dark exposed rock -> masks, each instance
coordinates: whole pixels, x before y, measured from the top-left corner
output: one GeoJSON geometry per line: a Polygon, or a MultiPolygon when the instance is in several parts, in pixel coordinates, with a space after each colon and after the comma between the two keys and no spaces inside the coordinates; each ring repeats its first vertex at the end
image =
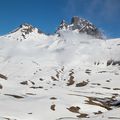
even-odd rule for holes
{"type": "Polygon", "coordinates": [[[34,84],[36,83],[30,80],[29,81],[32,85],[36,85],[34,84]]]}
{"type": "Polygon", "coordinates": [[[88,116],[88,114],[84,113],[79,113],[81,114],[76,116],[79,118],[87,118],[88,116]]]}
{"type": "Polygon", "coordinates": [[[33,114],[31,112],[27,114],[33,114]]]}
{"type": "Polygon", "coordinates": [[[69,80],[68,81],[67,86],[73,85],[75,83],[74,78],[74,76],[70,76],[69,80]]]}
{"type": "Polygon", "coordinates": [[[42,89],[44,87],[42,86],[37,86],[39,87],[33,86],[29,88],[38,89],[42,89]]]}
{"type": "Polygon", "coordinates": [[[68,26],[66,22],[64,21],[66,20],[62,20],[58,28],[58,30],[65,29],[67,29],[68,26]]]}
{"type": "Polygon", "coordinates": [[[4,88],[3,87],[0,83],[0,89],[4,88]]]}
{"type": "Polygon", "coordinates": [[[105,98],[103,99],[91,97],[87,97],[88,99],[87,101],[86,99],[86,104],[94,105],[102,107],[108,110],[111,110],[112,109],[110,103],[112,101],[111,97],[110,99],[108,98],[109,99],[105,98]]]}
{"type": "Polygon", "coordinates": [[[72,28],[71,29],[73,30],[78,29],[80,33],[85,33],[89,35],[93,36],[97,38],[103,39],[103,35],[101,31],[100,33],[100,29],[99,31],[98,28],[94,25],[88,21],[82,18],[77,17],[79,16],[74,16],[71,20],[71,24],[73,24],[72,28]]]}
{"type": "Polygon", "coordinates": [[[1,78],[5,80],[7,80],[7,77],[5,75],[1,74],[0,73],[0,78],[1,78]]]}
{"type": "Polygon", "coordinates": [[[83,81],[81,82],[76,84],[76,87],[82,87],[87,85],[88,83],[88,81],[83,81]]]}
{"type": "Polygon", "coordinates": [[[26,34],[28,34],[32,32],[34,28],[33,27],[33,26],[26,23],[21,25],[20,26],[21,29],[22,27],[21,32],[22,32],[26,34]]]}
{"type": "Polygon", "coordinates": [[[111,106],[115,106],[120,107],[120,100],[117,100],[115,101],[110,104],[111,106]]]}
{"type": "Polygon", "coordinates": [[[110,60],[107,61],[107,66],[112,65],[120,65],[120,61],[110,60]]]}
{"type": "Polygon", "coordinates": [[[51,76],[51,79],[54,81],[58,81],[58,79],[57,79],[53,76],[51,76]]]}
{"type": "Polygon", "coordinates": [[[89,74],[90,75],[91,74],[91,70],[87,69],[86,69],[85,73],[89,74]]]}
{"type": "Polygon", "coordinates": [[[78,25],[79,21],[79,17],[77,16],[73,17],[72,16],[71,23],[71,24],[78,25]]]}
{"type": "Polygon", "coordinates": [[[113,88],[113,90],[120,90],[120,88],[113,88]]]}
{"type": "Polygon", "coordinates": [[[28,81],[24,81],[20,82],[20,84],[24,85],[28,85],[28,81]]]}
{"type": "Polygon", "coordinates": [[[56,100],[58,98],[54,97],[49,98],[52,100],[56,100]]]}
{"type": "Polygon", "coordinates": [[[13,97],[18,99],[25,98],[22,96],[9,94],[4,94],[4,95],[13,97]]]}
{"type": "Polygon", "coordinates": [[[120,65],[120,61],[113,61],[112,65],[120,65]]]}
{"type": "Polygon", "coordinates": [[[94,112],[95,115],[104,113],[100,111],[97,112],[94,112]]]}
{"type": "Polygon", "coordinates": [[[107,62],[107,66],[111,65],[113,61],[114,60],[108,60],[107,62]]]}
{"type": "Polygon", "coordinates": [[[67,108],[69,111],[75,113],[79,113],[80,107],[76,106],[72,106],[69,108],[67,108]]]}
{"type": "Polygon", "coordinates": [[[55,104],[53,104],[52,106],[51,104],[51,108],[50,106],[51,110],[55,111],[55,104]]]}

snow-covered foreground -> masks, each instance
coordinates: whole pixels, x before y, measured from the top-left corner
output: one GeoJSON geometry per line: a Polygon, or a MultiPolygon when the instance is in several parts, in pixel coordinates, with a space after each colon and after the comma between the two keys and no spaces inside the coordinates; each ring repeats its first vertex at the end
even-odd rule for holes
{"type": "Polygon", "coordinates": [[[2,36],[0,39],[0,120],[77,120],[82,119],[89,120],[99,120],[103,119],[106,120],[108,119],[113,120],[120,119],[119,113],[120,109],[117,105],[119,104],[120,96],[120,66],[116,65],[107,65],[107,60],[112,60],[116,61],[120,60],[120,39],[108,40],[107,41],[96,39],[91,38],[88,36],[81,35],[75,32],[66,31],[60,33],[60,37],[56,35],[47,36],[43,34],[38,36],[37,36],[34,41],[34,37],[29,37],[23,41],[19,41],[18,34],[11,33],[10,35],[2,36]]]}

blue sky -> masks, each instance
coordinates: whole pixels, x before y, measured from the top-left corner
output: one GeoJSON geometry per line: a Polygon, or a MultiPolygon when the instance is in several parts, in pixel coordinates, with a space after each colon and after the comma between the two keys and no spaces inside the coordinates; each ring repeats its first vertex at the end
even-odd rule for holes
{"type": "Polygon", "coordinates": [[[69,22],[70,22],[72,16],[78,16],[87,19],[93,23],[107,34],[108,37],[115,38],[120,37],[120,0],[0,0],[0,35],[6,34],[7,33],[19,26],[19,25],[23,23],[27,23],[31,24],[36,27],[37,27],[46,33],[53,33],[56,29],[62,19],[64,19],[69,22]]]}

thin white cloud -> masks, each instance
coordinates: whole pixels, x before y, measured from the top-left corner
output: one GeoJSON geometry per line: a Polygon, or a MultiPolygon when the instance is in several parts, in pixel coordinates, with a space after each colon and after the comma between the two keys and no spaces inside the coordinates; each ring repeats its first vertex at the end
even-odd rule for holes
{"type": "Polygon", "coordinates": [[[88,16],[92,17],[97,18],[95,17],[99,18],[103,18],[102,19],[111,21],[115,19],[112,17],[117,17],[119,15],[120,7],[120,0],[67,0],[67,3],[65,8],[64,9],[64,13],[69,16],[78,14],[79,15],[81,16],[81,11],[83,11],[82,14],[84,13],[85,15],[83,16],[90,17],[88,16]]]}

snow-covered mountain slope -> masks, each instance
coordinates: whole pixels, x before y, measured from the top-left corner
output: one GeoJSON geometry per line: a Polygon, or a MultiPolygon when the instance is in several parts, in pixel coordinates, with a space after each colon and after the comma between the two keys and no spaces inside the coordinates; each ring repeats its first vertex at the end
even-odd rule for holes
{"type": "Polygon", "coordinates": [[[77,31],[66,30],[68,31],[61,30],[58,34],[48,36],[42,33],[38,33],[38,31],[34,29],[32,32],[25,34],[25,39],[22,35],[21,28],[14,32],[8,35],[0,37],[0,120],[77,120],[81,119],[94,120],[108,119],[113,120],[120,118],[118,112],[120,108],[116,108],[120,103],[120,68],[119,64],[120,58],[120,39],[102,40],[104,39],[95,39],[94,37],[80,33],[77,31]],[[110,114],[114,112],[114,115],[110,114]]]}
{"type": "Polygon", "coordinates": [[[8,34],[2,37],[7,39],[21,41],[30,39],[34,40],[41,39],[39,38],[43,39],[41,38],[45,39],[43,38],[47,36],[42,32],[42,31],[37,28],[36,28],[29,24],[25,23],[23,25],[22,23],[19,27],[8,34]]]}

